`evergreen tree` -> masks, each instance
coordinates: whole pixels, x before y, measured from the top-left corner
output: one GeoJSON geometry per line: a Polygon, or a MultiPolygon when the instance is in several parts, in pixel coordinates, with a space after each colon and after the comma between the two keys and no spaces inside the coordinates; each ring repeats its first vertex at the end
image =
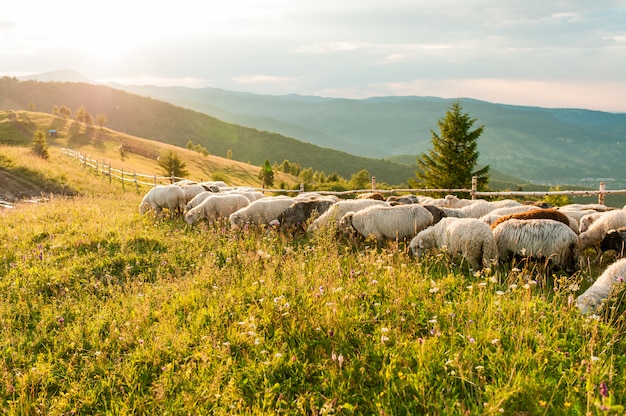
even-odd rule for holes
{"type": "Polygon", "coordinates": [[[48,146],[45,131],[39,129],[34,132],[32,146],[32,150],[34,154],[44,159],[48,159],[49,157],[48,146]]]}
{"type": "Polygon", "coordinates": [[[367,189],[370,187],[371,181],[369,173],[366,169],[362,169],[356,173],[352,174],[351,178],[349,182],[349,187],[354,190],[367,189]]]}
{"type": "Polygon", "coordinates": [[[467,188],[471,186],[472,176],[478,176],[478,190],[484,189],[489,180],[489,164],[478,170],[474,170],[479,158],[479,153],[477,149],[477,141],[484,129],[482,125],[472,131],[472,128],[476,120],[471,118],[468,113],[464,113],[461,104],[456,100],[448,110],[444,118],[440,119],[438,123],[440,135],[431,130],[433,149],[427,154],[422,153],[417,160],[419,169],[416,173],[420,186],[433,189],[450,189],[467,188]]]}
{"type": "Polygon", "coordinates": [[[170,150],[160,156],[158,160],[158,164],[162,169],[164,173],[164,176],[169,176],[171,175],[178,178],[183,178],[189,175],[188,171],[186,169],[186,164],[175,151],[170,150]]]}
{"type": "Polygon", "coordinates": [[[265,160],[264,164],[261,168],[261,170],[259,174],[259,178],[263,181],[264,186],[270,187],[273,186],[274,182],[274,172],[270,163],[269,160],[265,160]]]}

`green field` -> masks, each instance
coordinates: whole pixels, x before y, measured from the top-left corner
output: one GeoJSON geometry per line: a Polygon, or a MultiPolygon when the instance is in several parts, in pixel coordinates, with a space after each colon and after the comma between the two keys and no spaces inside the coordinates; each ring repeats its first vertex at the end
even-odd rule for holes
{"type": "Polygon", "coordinates": [[[626,397],[624,326],[619,305],[614,302],[602,316],[582,317],[571,301],[606,266],[590,267],[573,276],[543,276],[535,266],[468,271],[467,266],[453,264],[442,254],[417,260],[409,255],[403,244],[391,243],[383,250],[365,244],[356,249],[328,232],[312,238],[262,230],[232,230],[226,224],[190,226],[180,219],[157,218],[137,213],[142,194],[93,174],[52,148],[50,161],[36,161],[26,148],[2,147],[1,154],[15,166],[25,166],[76,191],[81,196],[52,198],[39,204],[21,204],[0,214],[0,410],[8,415],[57,414],[504,414],[522,415],[623,414],[626,397]]]}

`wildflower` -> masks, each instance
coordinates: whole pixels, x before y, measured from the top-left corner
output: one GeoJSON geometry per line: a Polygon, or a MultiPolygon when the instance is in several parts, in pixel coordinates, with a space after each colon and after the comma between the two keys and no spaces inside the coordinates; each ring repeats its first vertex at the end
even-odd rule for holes
{"type": "Polygon", "coordinates": [[[282,353],[279,352],[279,353],[274,354],[275,358],[280,358],[282,357],[282,353]]]}
{"type": "Polygon", "coordinates": [[[384,335],[382,335],[381,338],[381,342],[384,343],[388,341],[389,341],[389,337],[388,337],[384,335]]]}
{"type": "Polygon", "coordinates": [[[539,400],[539,405],[542,407],[546,407],[547,403],[545,400],[539,400]]]}
{"type": "Polygon", "coordinates": [[[384,334],[389,332],[389,328],[385,327],[381,328],[381,333],[383,333],[384,334]]]}
{"type": "Polygon", "coordinates": [[[516,273],[522,271],[518,268],[512,268],[511,271],[512,272],[516,273]]]}
{"type": "Polygon", "coordinates": [[[599,388],[599,392],[602,397],[608,397],[609,395],[609,390],[607,385],[604,381],[600,383],[599,388]]]}
{"type": "Polygon", "coordinates": [[[472,337],[470,336],[468,339],[469,343],[473,344],[474,343],[477,341],[472,337]]]}
{"type": "Polygon", "coordinates": [[[569,286],[569,290],[573,292],[578,292],[579,288],[579,285],[577,284],[573,284],[569,286]]]}
{"type": "Polygon", "coordinates": [[[498,295],[501,296],[505,294],[505,292],[503,291],[497,290],[499,291],[494,292],[498,295]]]}
{"type": "Polygon", "coordinates": [[[376,279],[373,279],[371,282],[371,284],[375,285],[379,283],[378,282],[376,279]]]}
{"type": "Polygon", "coordinates": [[[518,286],[518,285],[514,283],[510,285],[509,289],[511,290],[515,290],[518,286]]]}
{"type": "Polygon", "coordinates": [[[480,287],[484,287],[488,284],[485,282],[481,282],[477,285],[480,287]]]}
{"type": "Polygon", "coordinates": [[[491,341],[492,345],[497,345],[500,341],[500,339],[496,339],[498,338],[494,339],[491,341]]]}
{"type": "Polygon", "coordinates": [[[590,358],[592,362],[595,362],[599,360],[599,357],[595,356],[591,356],[590,358]]]}
{"type": "Polygon", "coordinates": [[[439,290],[440,289],[436,287],[432,287],[434,288],[429,289],[429,293],[437,293],[439,290]]]}
{"type": "Polygon", "coordinates": [[[480,365],[476,365],[478,366],[475,366],[475,370],[479,371],[479,372],[483,370],[484,370],[484,366],[480,365]]]}
{"type": "Polygon", "coordinates": [[[344,358],[342,354],[340,354],[337,358],[338,363],[340,368],[342,368],[343,362],[344,362],[344,358]]]}

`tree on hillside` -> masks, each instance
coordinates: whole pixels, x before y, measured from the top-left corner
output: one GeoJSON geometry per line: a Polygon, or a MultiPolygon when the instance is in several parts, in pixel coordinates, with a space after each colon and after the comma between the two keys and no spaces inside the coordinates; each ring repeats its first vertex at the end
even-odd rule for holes
{"type": "Polygon", "coordinates": [[[366,169],[363,169],[353,174],[352,174],[351,178],[349,182],[349,188],[356,190],[362,189],[366,189],[370,187],[370,175],[366,169]]]}
{"type": "Polygon", "coordinates": [[[457,101],[451,105],[444,117],[438,121],[440,135],[431,130],[433,149],[427,154],[422,153],[417,160],[419,169],[416,173],[420,185],[425,188],[440,189],[447,189],[470,188],[473,175],[478,177],[478,190],[484,189],[489,180],[489,164],[478,170],[474,170],[479,158],[479,153],[477,149],[477,141],[485,129],[482,125],[472,131],[472,128],[476,120],[471,118],[468,113],[464,113],[461,104],[457,101]]]}
{"type": "Polygon", "coordinates": [[[32,148],[33,153],[38,156],[44,159],[48,159],[49,157],[48,146],[45,132],[41,129],[37,129],[34,133],[33,137],[32,148]]]}
{"type": "Polygon", "coordinates": [[[108,119],[106,114],[104,113],[99,113],[96,117],[96,122],[100,128],[101,130],[103,126],[103,125],[107,123],[108,119]]]}
{"type": "Polygon", "coordinates": [[[260,172],[259,173],[259,177],[263,182],[263,186],[271,187],[274,183],[274,172],[270,163],[269,160],[265,160],[264,164],[261,168],[260,172]]]}
{"type": "Polygon", "coordinates": [[[179,178],[183,178],[189,175],[188,171],[186,169],[186,164],[175,151],[170,150],[160,155],[158,160],[158,164],[162,169],[164,176],[173,176],[179,178]]]}
{"type": "Polygon", "coordinates": [[[71,116],[72,112],[70,108],[65,105],[61,105],[58,110],[58,114],[65,119],[67,119],[71,116]]]}

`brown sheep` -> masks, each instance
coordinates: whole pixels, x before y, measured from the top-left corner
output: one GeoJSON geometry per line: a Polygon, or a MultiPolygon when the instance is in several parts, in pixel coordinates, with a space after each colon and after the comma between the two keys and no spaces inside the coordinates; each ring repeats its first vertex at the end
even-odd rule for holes
{"type": "Polygon", "coordinates": [[[355,198],[358,199],[372,199],[376,200],[385,201],[385,197],[380,193],[376,192],[371,192],[367,193],[360,194],[355,198]]]}
{"type": "Polygon", "coordinates": [[[546,209],[541,209],[541,208],[524,212],[516,213],[502,216],[491,224],[491,228],[493,229],[499,224],[510,219],[528,220],[533,219],[549,219],[558,221],[563,223],[571,227],[569,217],[561,212],[555,209],[550,208],[546,209]]]}

